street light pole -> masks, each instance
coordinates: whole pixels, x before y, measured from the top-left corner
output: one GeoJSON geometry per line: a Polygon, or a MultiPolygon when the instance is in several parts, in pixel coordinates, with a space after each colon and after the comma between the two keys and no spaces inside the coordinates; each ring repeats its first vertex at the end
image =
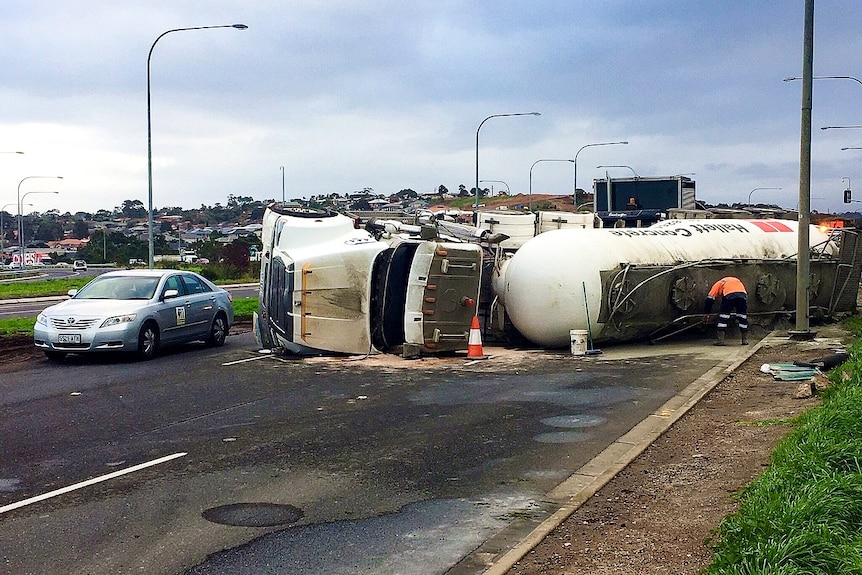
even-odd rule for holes
{"type": "Polygon", "coordinates": [[[5,247],[5,228],[3,222],[3,215],[5,212],[6,207],[15,205],[17,209],[17,202],[15,203],[8,203],[4,205],[0,209],[0,251],[5,247]]]}
{"type": "Polygon", "coordinates": [[[232,25],[225,25],[179,28],[166,31],[157,37],[150,48],[147,59],[147,122],[148,144],[148,238],[149,268],[154,269],[154,233],[153,210],[152,169],[151,107],[151,57],[154,49],[159,40],[166,35],[173,32],[222,28],[232,28],[240,30],[248,29],[245,24],[234,24],[232,25]]]}
{"type": "Polygon", "coordinates": [[[529,172],[529,202],[528,200],[529,211],[532,212],[532,175],[533,169],[535,165],[541,162],[569,162],[574,163],[574,159],[539,159],[534,162],[531,166],[529,172]]]}
{"type": "Polygon", "coordinates": [[[811,339],[815,335],[810,330],[809,316],[810,264],[810,233],[811,139],[814,39],[814,0],[805,0],[805,9],[803,43],[803,64],[801,110],[800,155],[797,255],[796,298],[795,329],[790,335],[799,339],[811,339]]]}
{"type": "Polygon", "coordinates": [[[282,204],[286,203],[285,202],[285,177],[284,166],[280,166],[280,168],[282,176],[282,204]]]}
{"type": "Polygon", "coordinates": [[[476,132],[475,168],[475,180],[476,184],[474,213],[474,222],[478,223],[479,199],[479,181],[479,137],[480,131],[485,122],[492,118],[504,117],[523,116],[531,115],[532,116],[540,116],[540,112],[531,112],[527,113],[516,113],[496,114],[486,117],[479,125],[476,132]]]}
{"type": "Polygon", "coordinates": [[[751,197],[753,193],[754,192],[760,190],[780,190],[783,188],[779,187],[756,187],[749,192],[748,199],[748,205],[751,205],[751,197]]]}
{"type": "MultiPolygon", "coordinates": [[[[619,141],[617,142],[604,142],[587,144],[578,149],[574,157],[573,164],[573,183],[574,187],[573,192],[573,205],[577,205],[577,159],[580,152],[589,147],[612,145],[627,145],[629,141],[619,141]]],[[[594,204],[594,212],[595,210],[595,202],[594,204]]]]}
{"type": "Polygon", "coordinates": [[[21,196],[21,187],[24,182],[29,179],[63,179],[63,176],[27,176],[20,181],[17,188],[17,202],[19,219],[18,226],[18,237],[21,269],[23,269],[24,265],[24,247],[23,234],[24,230],[23,219],[23,199],[28,195],[38,193],[52,193],[57,194],[57,191],[38,191],[28,192],[21,196]]]}

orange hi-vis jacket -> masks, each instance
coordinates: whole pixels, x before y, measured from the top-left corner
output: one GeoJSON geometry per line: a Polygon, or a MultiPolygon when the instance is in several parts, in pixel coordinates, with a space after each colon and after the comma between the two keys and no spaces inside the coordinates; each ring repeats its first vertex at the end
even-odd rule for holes
{"type": "Polygon", "coordinates": [[[721,279],[713,284],[708,294],[708,298],[715,299],[736,293],[740,293],[747,294],[746,290],[742,282],[737,277],[729,276],[721,279]]]}

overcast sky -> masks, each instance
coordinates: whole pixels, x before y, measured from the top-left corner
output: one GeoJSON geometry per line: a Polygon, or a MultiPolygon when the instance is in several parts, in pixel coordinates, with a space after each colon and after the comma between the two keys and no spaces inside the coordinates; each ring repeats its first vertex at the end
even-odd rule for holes
{"type": "MultiPolygon", "coordinates": [[[[489,115],[538,111],[542,116],[492,118],[480,128],[479,177],[522,194],[536,193],[572,194],[574,169],[570,162],[534,162],[540,159],[570,160],[586,144],[627,140],[630,144],[584,147],[577,159],[577,186],[590,191],[593,178],[606,176],[598,165],[626,165],[642,177],[694,173],[698,198],[711,203],[752,200],[796,207],[799,187],[801,83],[782,80],[802,73],[804,0],[553,0],[412,2],[408,0],[182,1],[6,0],[0,4],[0,148],[0,164],[0,206],[15,214],[18,192],[59,191],[59,195],[28,194],[24,211],[113,209],[129,198],[147,203],[147,55],[157,36],[170,29],[243,23],[248,30],[223,29],[174,32],[160,38],[151,55],[151,87],[154,205],[192,207],[226,202],[229,194],[281,200],[283,171],[286,198],[369,189],[386,195],[407,187],[425,193],[442,184],[451,190],[474,187],[477,127],[489,115]],[[58,175],[61,180],[22,178],[58,175]]],[[[820,130],[822,126],[862,125],[862,83],[846,80],[814,80],[812,206],[817,211],[845,211],[841,193],[849,177],[862,200],[862,150],[841,151],[842,147],[862,147],[862,129],[820,130]]],[[[817,0],[814,75],[862,76],[862,3],[855,0],[817,0]]],[[[629,168],[610,168],[612,178],[633,175],[629,168]]]]}

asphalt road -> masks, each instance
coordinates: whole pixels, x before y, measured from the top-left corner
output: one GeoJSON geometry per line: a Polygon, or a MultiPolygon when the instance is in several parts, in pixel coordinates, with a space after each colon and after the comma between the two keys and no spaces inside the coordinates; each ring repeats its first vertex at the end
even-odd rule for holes
{"type": "Polygon", "coordinates": [[[477,362],[454,358],[406,361],[396,357],[284,359],[257,354],[251,334],[232,335],[223,349],[191,345],[171,350],[149,363],[114,357],[72,358],[60,364],[40,359],[0,378],[0,571],[18,574],[154,574],[369,573],[444,574],[487,539],[523,517],[539,521],[553,511],[541,497],[718,361],[720,351],[706,341],[664,346],[620,346],[599,356],[576,359],[564,352],[487,350],[492,359],[477,362]],[[12,509],[19,502],[149,462],[151,466],[12,509]]]}

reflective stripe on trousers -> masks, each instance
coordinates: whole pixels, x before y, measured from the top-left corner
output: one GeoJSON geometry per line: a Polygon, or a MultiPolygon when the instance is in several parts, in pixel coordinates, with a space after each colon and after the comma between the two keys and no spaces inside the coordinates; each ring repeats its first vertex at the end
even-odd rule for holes
{"type": "Polygon", "coordinates": [[[728,314],[718,313],[717,329],[726,329],[730,320],[731,315],[736,315],[739,329],[742,331],[746,331],[748,329],[747,314],[728,314]]]}

